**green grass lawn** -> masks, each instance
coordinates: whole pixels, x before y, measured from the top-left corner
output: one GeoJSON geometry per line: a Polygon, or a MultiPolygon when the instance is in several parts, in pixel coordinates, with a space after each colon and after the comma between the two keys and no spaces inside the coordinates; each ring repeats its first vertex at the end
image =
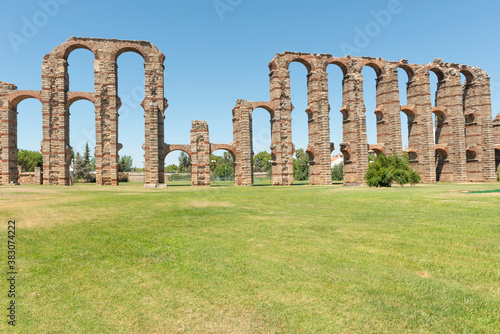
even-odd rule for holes
{"type": "Polygon", "coordinates": [[[500,193],[468,193],[464,191],[499,190],[500,184],[445,184],[383,189],[298,185],[290,187],[235,187],[229,182],[206,188],[174,186],[164,189],[144,189],[142,184],[131,183],[112,188],[81,184],[70,187],[44,186],[0,186],[1,241],[5,269],[7,254],[7,220],[17,219],[17,308],[18,324],[14,330],[6,324],[8,282],[3,278],[0,288],[2,316],[0,332],[39,333],[380,333],[499,333],[500,327],[500,193]]]}

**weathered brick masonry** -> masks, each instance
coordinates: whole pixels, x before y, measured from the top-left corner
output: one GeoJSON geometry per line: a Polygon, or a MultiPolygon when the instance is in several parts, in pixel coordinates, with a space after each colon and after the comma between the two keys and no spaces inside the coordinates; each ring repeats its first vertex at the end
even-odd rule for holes
{"type": "Polygon", "coordinates": [[[121,53],[131,51],[140,54],[144,59],[145,72],[144,127],[145,186],[150,187],[161,187],[165,186],[164,161],[167,154],[176,150],[185,151],[192,159],[192,186],[206,186],[210,184],[210,154],[217,149],[228,150],[235,160],[235,185],[251,186],[253,182],[252,113],[257,107],[269,111],[271,124],[272,184],[277,185],[290,185],[293,180],[293,156],[295,148],[292,142],[291,117],[293,106],[291,102],[289,63],[301,62],[308,69],[308,145],[306,152],[309,156],[311,184],[330,184],[330,155],[334,145],[330,141],[328,82],[327,65],[334,64],[343,71],[343,103],[340,111],[343,116],[343,142],[338,144],[344,156],[345,183],[362,183],[367,166],[368,150],[388,154],[402,152],[401,124],[400,112],[404,112],[408,117],[409,155],[410,161],[425,183],[440,181],[494,181],[500,161],[500,116],[492,121],[490,79],[484,71],[476,67],[444,63],[439,59],[427,65],[412,65],[405,60],[394,62],[365,57],[334,57],[330,55],[286,52],[275,56],[270,65],[270,100],[262,102],[238,100],[233,112],[233,142],[229,144],[210,144],[208,125],[203,121],[193,121],[190,145],[165,144],[164,139],[164,123],[167,101],[164,97],[164,55],[150,42],[72,37],[44,57],[42,68],[42,91],[21,91],[13,84],[0,82],[0,170],[1,184],[18,184],[20,176],[17,166],[17,105],[26,98],[35,98],[42,102],[43,128],[43,140],[40,145],[43,156],[43,184],[70,185],[69,168],[72,149],[69,140],[69,108],[74,101],[85,99],[95,104],[96,143],[95,152],[97,185],[118,185],[118,153],[122,146],[118,140],[118,127],[120,100],[117,94],[117,58],[121,53]],[[72,51],[80,48],[89,49],[95,56],[94,64],[95,86],[94,92],[70,92],[66,59],[72,51]],[[377,120],[377,143],[367,144],[365,109],[363,98],[363,77],[360,70],[369,65],[377,74],[376,116],[377,120]],[[407,94],[407,106],[400,105],[397,69],[403,68],[408,75],[407,94]],[[436,96],[436,107],[432,107],[429,77],[429,71],[436,73],[439,80],[436,96]],[[462,86],[460,72],[467,78],[462,86]],[[436,117],[436,127],[433,126],[433,113],[436,117]]]}

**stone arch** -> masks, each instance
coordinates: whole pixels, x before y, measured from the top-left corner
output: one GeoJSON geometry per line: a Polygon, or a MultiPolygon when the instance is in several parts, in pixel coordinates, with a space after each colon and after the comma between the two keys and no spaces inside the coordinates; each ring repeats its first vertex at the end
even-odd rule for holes
{"type": "Polygon", "coordinates": [[[464,66],[458,71],[462,74],[463,74],[466,80],[466,84],[470,85],[470,84],[474,83],[475,80],[474,75],[470,69],[468,67],[464,66]]]}
{"type": "Polygon", "coordinates": [[[343,58],[329,58],[325,61],[323,71],[325,71],[326,72],[329,65],[334,65],[338,66],[341,70],[344,76],[346,76],[348,73],[348,69],[346,60],[343,58]]]}
{"type": "Polygon", "coordinates": [[[224,150],[230,153],[233,158],[234,162],[236,162],[236,151],[234,147],[234,146],[226,144],[211,144],[210,147],[210,154],[218,150],[224,150]]]}
{"type": "Polygon", "coordinates": [[[9,103],[12,107],[17,108],[18,104],[24,100],[27,99],[31,98],[36,99],[42,102],[42,95],[40,91],[18,90],[17,90],[7,96],[7,99],[9,103]]]}
{"type": "Polygon", "coordinates": [[[295,62],[300,63],[305,66],[309,74],[312,71],[313,67],[313,66],[310,61],[305,58],[300,56],[295,56],[297,57],[292,57],[286,62],[285,67],[288,71],[291,63],[295,62]]]}
{"type": "Polygon", "coordinates": [[[171,145],[166,145],[166,146],[164,150],[164,158],[166,158],[168,154],[169,154],[175,151],[181,151],[185,153],[186,153],[190,158],[192,154],[189,145],[178,145],[175,144],[171,145]]]}
{"type": "Polygon", "coordinates": [[[143,58],[145,63],[149,63],[150,61],[149,53],[142,46],[136,45],[129,45],[120,43],[120,44],[116,46],[112,53],[111,58],[112,60],[117,61],[120,55],[127,52],[131,52],[135,53],[139,55],[143,58]]]}
{"type": "Polygon", "coordinates": [[[383,64],[379,63],[378,61],[370,60],[369,61],[361,62],[360,64],[360,68],[361,70],[365,67],[367,66],[373,69],[375,72],[378,78],[382,75],[384,71],[383,68],[383,64]]]}
{"type": "Polygon", "coordinates": [[[370,144],[369,146],[369,150],[373,151],[376,155],[384,154],[385,156],[385,147],[383,145],[377,144],[370,144]]]}
{"type": "Polygon", "coordinates": [[[68,60],[69,55],[76,49],[84,49],[88,50],[93,53],[96,60],[100,60],[100,56],[98,47],[93,41],[75,40],[69,39],[68,41],[60,45],[61,49],[56,55],[57,58],[60,59],[68,60]]]}
{"type": "Polygon", "coordinates": [[[413,122],[416,120],[416,114],[414,110],[411,106],[401,106],[401,111],[407,115],[408,119],[408,123],[413,122]]]}
{"type": "Polygon", "coordinates": [[[94,104],[95,106],[95,97],[94,93],[86,92],[69,92],[68,94],[68,98],[66,106],[68,108],[75,102],[81,100],[86,100],[94,104]]]}
{"type": "Polygon", "coordinates": [[[412,66],[409,65],[405,63],[399,63],[396,67],[396,69],[399,68],[403,69],[406,73],[408,77],[408,81],[411,81],[413,78],[415,71],[412,66]]]}
{"type": "Polygon", "coordinates": [[[438,79],[438,83],[439,83],[444,80],[446,76],[445,75],[442,69],[438,67],[436,67],[432,66],[428,68],[429,71],[435,73],[438,79]]]}
{"type": "Polygon", "coordinates": [[[251,110],[252,114],[254,110],[260,108],[265,110],[269,112],[271,119],[275,118],[274,117],[274,111],[272,103],[267,101],[265,102],[259,101],[261,102],[252,102],[251,107],[252,108],[251,110]]]}

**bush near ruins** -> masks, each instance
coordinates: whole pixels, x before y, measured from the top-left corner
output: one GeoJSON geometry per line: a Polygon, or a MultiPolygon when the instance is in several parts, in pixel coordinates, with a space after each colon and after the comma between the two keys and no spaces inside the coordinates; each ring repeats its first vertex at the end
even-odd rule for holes
{"type": "Polygon", "coordinates": [[[404,154],[403,156],[392,155],[387,157],[382,153],[375,158],[375,160],[369,163],[368,171],[365,175],[365,179],[370,187],[391,187],[393,182],[402,186],[409,183],[413,185],[420,182],[420,177],[411,167],[409,163],[408,155],[404,154]]]}
{"type": "Polygon", "coordinates": [[[129,181],[128,177],[128,173],[123,172],[119,172],[118,177],[118,181],[121,182],[127,182],[129,181]]]}
{"type": "Polygon", "coordinates": [[[18,151],[18,165],[22,167],[23,171],[30,172],[34,172],[35,167],[42,167],[43,165],[43,156],[40,152],[21,149],[21,150],[18,151]]]}

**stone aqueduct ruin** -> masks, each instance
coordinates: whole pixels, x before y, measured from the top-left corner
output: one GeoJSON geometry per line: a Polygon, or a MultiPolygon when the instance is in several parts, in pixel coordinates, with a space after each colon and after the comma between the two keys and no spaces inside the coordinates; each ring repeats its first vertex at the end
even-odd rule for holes
{"type": "Polygon", "coordinates": [[[253,182],[252,113],[257,107],[269,111],[271,122],[272,184],[277,185],[290,185],[293,180],[292,157],[294,153],[291,128],[291,115],[293,108],[290,95],[290,74],[288,68],[291,62],[301,62],[308,69],[308,149],[311,185],[331,184],[330,157],[334,146],[330,141],[327,65],[336,64],[343,71],[343,143],[339,144],[345,163],[344,170],[346,183],[362,183],[367,168],[368,152],[402,154],[401,111],[408,116],[408,153],[412,166],[421,176],[424,183],[443,181],[461,182],[472,181],[487,182],[496,180],[496,170],[500,161],[500,115],[492,121],[490,79],[484,71],[476,67],[444,63],[440,59],[426,65],[408,64],[406,60],[395,62],[375,58],[347,56],[340,58],[325,54],[313,54],[288,52],[277,54],[270,64],[270,100],[262,102],[238,100],[233,112],[233,142],[229,144],[210,144],[207,122],[193,120],[190,145],[174,145],[164,143],[164,113],[168,105],[164,95],[164,55],[150,42],[72,37],[44,57],[42,68],[42,91],[24,91],[9,83],[0,82],[0,98],[1,184],[17,184],[19,176],[17,165],[17,106],[23,99],[34,98],[42,102],[43,134],[41,149],[43,156],[43,185],[70,185],[69,169],[72,150],[69,143],[69,108],[74,101],[85,99],[95,104],[96,147],[95,148],[97,185],[118,185],[118,161],[121,145],[118,141],[118,113],[121,103],[117,93],[117,58],[121,53],[131,51],[141,55],[145,62],[145,97],[143,103],[145,122],[145,187],[165,187],[164,158],[172,151],[181,150],[190,155],[192,164],[192,186],[210,185],[210,153],[223,148],[231,153],[235,161],[235,185],[251,186],[253,182]],[[79,92],[69,91],[68,65],[67,58],[72,51],[79,48],[89,49],[94,55],[95,92],[79,92]],[[367,142],[362,70],[366,66],[373,68],[377,75],[376,111],[377,143],[370,146],[367,142]],[[397,69],[403,68],[408,75],[407,94],[407,105],[400,106],[397,69]],[[436,107],[432,107],[429,76],[430,70],[438,75],[436,107]],[[460,72],[466,77],[466,82],[462,85],[460,72]],[[433,125],[433,113],[437,124],[433,125]]]}

